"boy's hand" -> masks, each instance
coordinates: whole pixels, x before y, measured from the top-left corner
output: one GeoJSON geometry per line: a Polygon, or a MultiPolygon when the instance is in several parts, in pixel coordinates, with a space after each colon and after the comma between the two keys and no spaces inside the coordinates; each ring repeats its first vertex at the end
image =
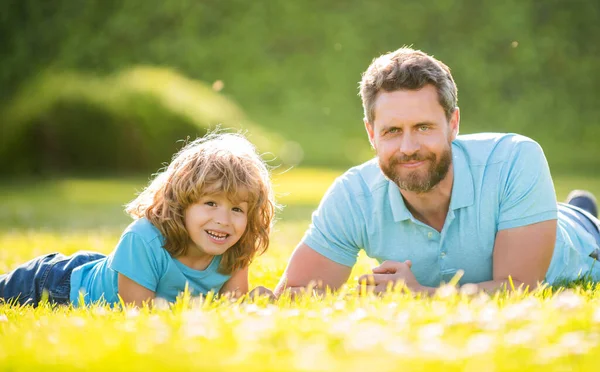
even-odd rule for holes
{"type": "Polygon", "coordinates": [[[258,286],[249,292],[248,297],[253,298],[257,296],[268,296],[270,300],[274,300],[277,298],[276,297],[273,292],[269,289],[263,286],[258,286]]]}

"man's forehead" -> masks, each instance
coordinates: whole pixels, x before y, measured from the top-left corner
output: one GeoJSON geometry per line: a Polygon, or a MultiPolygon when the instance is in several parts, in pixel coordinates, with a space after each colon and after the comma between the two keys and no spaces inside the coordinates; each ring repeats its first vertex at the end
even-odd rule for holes
{"type": "Polygon", "coordinates": [[[437,108],[443,111],[443,109],[439,101],[439,97],[435,88],[435,87],[428,85],[418,90],[400,90],[389,92],[384,91],[379,93],[375,101],[376,108],[385,108],[404,107],[408,108],[413,107],[427,107],[432,109],[437,108]]]}
{"type": "Polygon", "coordinates": [[[420,90],[405,90],[390,92],[384,92],[380,93],[375,102],[374,112],[375,114],[375,123],[386,125],[390,123],[405,122],[409,123],[424,122],[434,122],[446,117],[445,116],[444,110],[440,104],[438,98],[435,88],[429,89],[426,87],[420,90]]]}

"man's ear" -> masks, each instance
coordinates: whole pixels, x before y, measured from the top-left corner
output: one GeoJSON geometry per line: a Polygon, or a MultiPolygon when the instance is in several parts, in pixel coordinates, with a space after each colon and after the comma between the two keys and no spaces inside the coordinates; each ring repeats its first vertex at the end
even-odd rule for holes
{"type": "Polygon", "coordinates": [[[460,114],[459,107],[456,107],[453,113],[452,114],[450,121],[451,138],[453,141],[457,137],[459,133],[460,119],[460,114]]]}
{"type": "Polygon", "coordinates": [[[368,135],[369,141],[374,149],[376,149],[374,139],[374,129],[373,125],[368,122],[366,117],[363,120],[365,125],[365,129],[366,129],[368,135]]]}

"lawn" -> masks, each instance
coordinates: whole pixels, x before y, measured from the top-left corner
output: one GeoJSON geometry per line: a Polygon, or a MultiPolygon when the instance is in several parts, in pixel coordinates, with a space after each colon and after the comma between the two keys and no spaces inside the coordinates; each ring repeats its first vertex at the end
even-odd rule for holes
{"type": "MultiPolygon", "coordinates": [[[[528,293],[502,293],[492,296],[457,291],[452,287],[444,287],[434,298],[420,298],[401,291],[391,292],[382,297],[359,296],[355,290],[356,276],[366,272],[375,262],[361,255],[347,288],[321,298],[281,299],[273,304],[264,299],[233,302],[215,298],[195,299],[184,297],[174,305],[160,304],[152,309],[119,311],[104,307],[76,309],[44,306],[37,309],[0,305],[0,370],[21,370],[42,367],[46,370],[145,370],[149,369],[208,370],[229,370],[241,367],[245,370],[342,370],[346,371],[437,370],[505,371],[514,370],[597,370],[600,351],[600,290],[591,285],[569,289],[546,289],[528,293]]],[[[147,181],[143,178],[24,180],[0,183],[0,274],[37,255],[56,251],[70,253],[83,249],[109,253],[129,220],[121,209],[147,181]]],[[[274,171],[279,203],[285,205],[272,236],[271,248],[251,267],[251,284],[274,287],[285,267],[288,257],[308,226],[311,212],[330,183],[341,172],[310,169],[297,169],[287,172],[274,171]]],[[[587,188],[600,196],[600,177],[591,178],[555,175],[557,197],[563,199],[571,188],[587,188]]]]}

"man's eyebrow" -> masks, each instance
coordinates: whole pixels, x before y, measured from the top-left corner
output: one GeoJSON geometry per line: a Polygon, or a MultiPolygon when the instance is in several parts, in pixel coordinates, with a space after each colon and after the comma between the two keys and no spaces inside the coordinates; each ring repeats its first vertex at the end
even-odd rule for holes
{"type": "Polygon", "coordinates": [[[419,126],[423,125],[434,126],[438,125],[434,122],[428,121],[422,121],[417,123],[416,123],[412,126],[419,126]]]}
{"type": "Polygon", "coordinates": [[[384,131],[389,129],[392,128],[399,128],[402,126],[392,122],[390,122],[386,124],[381,125],[380,131],[384,131]]]}
{"type": "MultiPolygon", "coordinates": [[[[382,125],[380,131],[382,132],[391,128],[401,128],[403,125],[398,124],[393,122],[388,122],[390,123],[384,124],[382,125]]],[[[411,124],[409,124],[410,127],[423,126],[421,125],[436,126],[438,125],[434,122],[430,121],[421,121],[411,124]]]]}

